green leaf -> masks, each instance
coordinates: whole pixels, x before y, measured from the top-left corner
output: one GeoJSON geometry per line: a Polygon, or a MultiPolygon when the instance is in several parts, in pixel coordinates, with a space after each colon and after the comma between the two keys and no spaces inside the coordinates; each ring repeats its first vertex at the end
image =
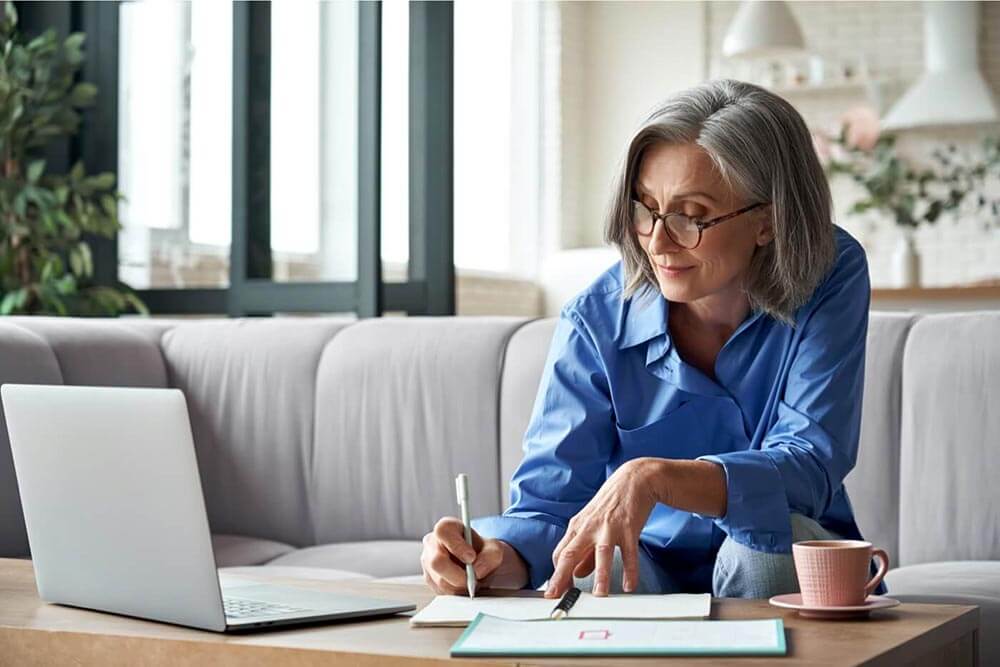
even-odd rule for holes
{"type": "Polygon", "coordinates": [[[89,277],[93,274],[93,258],[91,250],[88,243],[84,241],[81,241],[76,248],[82,260],[83,268],[82,276],[89,277]]]}
{"type": "Polygon", "coordinates": [[[144,316],[149,316],[150,313],[147,307],[144,303],[138,296],[131,292],[125,292],[123,296],[128,304],[132,306],[135,311],[144,316]]]}
{"type": "Polygon", "coordinates": [[[70,94],[70,101],[73,106],[80,107],[86,107],[92,105],[97,95],[97,87],[91,83],[82,82],[74,86],[70,94]]]}
{"type": "Polygon", "coordinates": [[[18,22],[18,15],[13,2],[8,1],[3,3],[4,5],[4,18],[3,27],[5,32],[14,30],[18,22]]]}
{"type": "Polygon", "coordinates": [[[75,276],[70,273],[64,275],[58,280],[56,282],[56,289],[59,294],[65,296],[74,294],[77,290],[77,282],[75,276]]]}
{"type": "Polygon", "coordinates": [[[77,32],[69,35],[64,42],[64,47],[68,49],[74,49],[78,50],[82,48],[86,38],[85,33],[77,32]]]}
{"type": "Polygon", "coordinates": [[[104,172],[88,179],[87,180],[89,186],[96,190],[107,190],[115,186],[115,175],[110,172],[104,172]]]}
{"type": "Polygon", "coordinates": [[[29,183],[36,184],[43,173],[46,165],[46,160],[37,160],[30,163],[27,172],[27,179],[29,183]]]}
{"type": "Polygon", "coordinates": [[[6,293],[0,305],[0,315],[9,315],[22,306],[26,300],[27,292],[26,288],[22,288],[6,293]]]}

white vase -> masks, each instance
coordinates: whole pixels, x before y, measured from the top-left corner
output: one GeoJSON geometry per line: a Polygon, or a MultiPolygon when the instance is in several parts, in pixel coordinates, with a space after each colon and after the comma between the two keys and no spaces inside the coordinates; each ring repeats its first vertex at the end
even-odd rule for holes
{"type": "Polygon", "coordinates": [[[904,228],[892,252],[892,275],[894,288],[909,288],[920,287],[920,257],[917,251],[914,236],[914,229],[904,228]]]}

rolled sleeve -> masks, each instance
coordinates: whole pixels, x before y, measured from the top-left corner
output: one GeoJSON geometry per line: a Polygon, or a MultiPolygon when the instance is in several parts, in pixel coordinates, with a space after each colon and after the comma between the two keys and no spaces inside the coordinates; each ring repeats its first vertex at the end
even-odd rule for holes
{"type": "Polygon", "coordinates": [[[728,495],[726,516],[714,520],[735,541],[761,551],[790,552],[792,534],[789,515],[796,512],[820,521],[831,505],[856,460],[859,440],[870,291],[867,262],[860,246],[853,242],[843,250],[834,269],[803,312],[800,338],[790,365],[787,383],[773,422],[759,448],[700,457],[724,467],[728,495]]]}
{"type": "Polygon", "coordinates": [[[550,576],[553,569],[550,562],[553,551],[565,532],[565,526],[551,523],[545,520],[526,516],[502,515],[477,519],[473,521],[473,528],[482,535],[488,535],[506,542],[518,552],[529,568],[529,588],[538,589],[550,576]]]}
{"type": "Polygon", "coordinates": [[[528,566],[531,588],[539,588],[553,573],[552,552],[563,536],[570,519],[589,502],[606,479],[606,470],[615,441],[613,410],[605,370],[594,343],[575,313],[566,307],[557,323],[523,444],[525,454],[511,481],[511,504],[503,515],[478,519],[474,524],[479,533],[507,542],[518,551],[528,566]]]}

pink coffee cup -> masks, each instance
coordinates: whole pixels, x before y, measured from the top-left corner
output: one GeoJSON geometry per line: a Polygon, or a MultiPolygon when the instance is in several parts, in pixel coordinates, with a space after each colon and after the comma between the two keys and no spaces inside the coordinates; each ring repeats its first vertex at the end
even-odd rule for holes
{"type": "Polygon", "coordinates": [[[888,569],[888,556],[884,550],[876,548],[869,542],[857,540],[818,540],[794,543],[792,547],[795,567],[804,605],[826,607],[861,605],[880,583],[888,569]],[[873,556],[880,560],[879,568],[874,577],[870,578],[870,563],[873,556]]]}

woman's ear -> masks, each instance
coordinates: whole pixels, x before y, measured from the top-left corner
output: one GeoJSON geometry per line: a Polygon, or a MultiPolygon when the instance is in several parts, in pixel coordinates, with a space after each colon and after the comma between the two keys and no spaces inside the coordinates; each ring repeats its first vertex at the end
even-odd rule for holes
{"type": "Polygon", "coordinates": [[[774,238],[773,217],[773,208],[772,204],[767,204],[759,213],[760,224],[756,238],[756,244],[759,246],[765,246],[772,242],[774,238]]]}

